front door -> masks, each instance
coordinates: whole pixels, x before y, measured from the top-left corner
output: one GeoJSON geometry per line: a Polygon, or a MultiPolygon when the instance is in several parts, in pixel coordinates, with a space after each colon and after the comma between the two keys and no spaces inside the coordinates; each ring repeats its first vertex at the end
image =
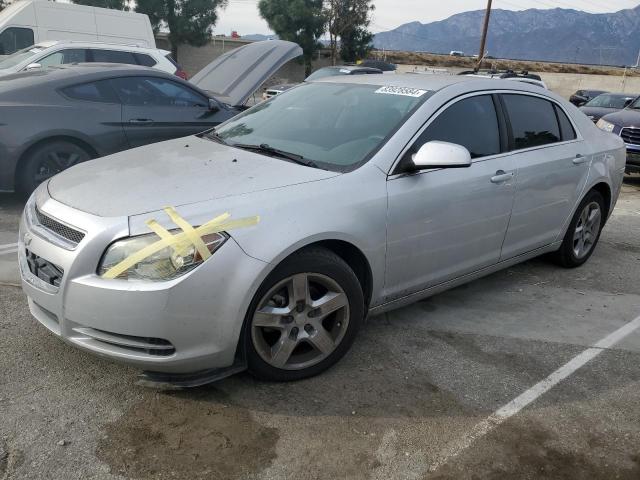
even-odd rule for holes
{"type": "Polygon", "coordinates": [[[157,77],[134,77],[113,78],[112,83],[123,104],[123,112],[122,116],[125,133],[131,147],[135,147],[165,140],[187,136],[201,132],[218,124],[216,112],[209,108],[209,99],[198,92],[180,83],[157,77]]]}
{"type": "Polygon", "coordinates": [[[388,181],[388,238],[385,296],[389,300],[413,293],[498,262],[509,220],[514,196],[517,172],[508,156],[502,155],[505,149],[504,126],[497,116],[497,97],[485,94],[463,98],[446,107],[427,127],[411,147],[400,164],[409,162],[409,156],[427,141],[440,140],[462,145],[470,151],[473,161],[471,167],[430,170],[413,173],[394,172],[388,181]]]}

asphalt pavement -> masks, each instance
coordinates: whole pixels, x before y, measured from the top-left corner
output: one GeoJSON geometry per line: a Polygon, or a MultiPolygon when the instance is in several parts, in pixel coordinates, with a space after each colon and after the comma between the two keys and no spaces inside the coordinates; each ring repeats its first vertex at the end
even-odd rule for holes
{"type": "Polygon", "coordinates": [[[327,479],[640,479],[640,319],[640,198],[640,176],[627,178],[618,205],[591,260],[581,268],[564,271],[542,257],[390,313],[369,319],[348,355],[329,372],[309,380],[287,384],[263,383],[244,373],[203,388],[176,392],[158,391],[135,385],[137,370],[97,358],[62,343],[30,316],[17,277],[15,246],[21,199],[0,194],[0,479],[84,478],[327,479]]]}

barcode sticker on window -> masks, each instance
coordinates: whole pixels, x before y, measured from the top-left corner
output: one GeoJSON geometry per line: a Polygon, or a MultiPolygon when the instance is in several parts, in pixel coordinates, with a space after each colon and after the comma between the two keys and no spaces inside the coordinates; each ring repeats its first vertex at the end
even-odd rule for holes
{"type": "Polygon", "coordinates": [[[375,93],[384,94],[398,95],[414,97],[420,97],[426,93],[427,93],[427,90],[424,90],[406,87],[390,86],[382,87],[375,91],[375,93]]]}

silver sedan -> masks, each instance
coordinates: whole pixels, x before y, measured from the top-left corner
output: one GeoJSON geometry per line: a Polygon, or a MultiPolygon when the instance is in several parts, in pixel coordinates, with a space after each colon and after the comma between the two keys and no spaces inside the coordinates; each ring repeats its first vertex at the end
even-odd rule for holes
{"type": "Polygon", "coordinates": [[[406,304],[548,252],[564,267],[578,267],[588,260],[619,195],[625,165],[625,148],[620,138],[600,130],[574,106],[550,92],[523,83],[452,76],[408,75],[330,78],[303,84],[251,109],[204,134],[147,146],[77,165],[37,188],[25,208],[19,238],[19,259],[24,288],[34,318],[71,345],[142,368],[147,382],[198,385],[243,369],[265,380],[296,380],[318,374],[338,361],[348,350],[366,317],[406,304]]]}

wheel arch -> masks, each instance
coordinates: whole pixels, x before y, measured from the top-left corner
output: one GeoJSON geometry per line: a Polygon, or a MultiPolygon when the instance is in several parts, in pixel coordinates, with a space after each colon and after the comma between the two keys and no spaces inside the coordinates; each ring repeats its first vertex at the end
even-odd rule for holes
{"type": "Polygon", "coordinates": [[[92,158],[96,158],[100,156],[95,147],[85,140],[70,134],[59,134],[57,135],[53,135],[38,139],[29,144],[20,155],[16,163],[14,174],[14,185],[17,185],[19,180],[19,175],[21,174],[21,170],[24,163],[29,154],[44,144],[54,141],[65,141],[73,143],[89,152],[92,158]]]}
{"type": "Polygon", "coordinates": [[[606,210],[604,217],[608,218],[611,212],[612,208],[612,193],[611,188],[606,182],[600,181],[594,185],[585,193],[585,197],[590,191],[596,191],[602,195],[605,202],[605,206],[606,210]]]}

